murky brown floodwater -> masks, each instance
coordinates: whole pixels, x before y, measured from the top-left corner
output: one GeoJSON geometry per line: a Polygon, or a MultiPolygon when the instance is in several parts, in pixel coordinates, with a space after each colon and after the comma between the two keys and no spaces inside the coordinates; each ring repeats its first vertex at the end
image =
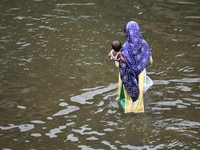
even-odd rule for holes
{"type": "Polygon", "coordinates": [[[1,117],[0,126],[0,146],[1,150],[44,149],[63,149],[81,149],[85,150],[92,149],[200,149],[200,114],[200,69],[199,65],[200,51],[200,5],[199,0],[150,0],[146,1],[120,0],[116,1],[102,0],[35,0],[26,2],[22,0],[0,0],[0,7],[1,18],[0,29],[1,36],[0,43],[0,113],[1,117]],[[116,38],[124,42],[125,38],[123,31],[124,25],[133,18],[140,24],[143,36],[148,42],[153,54],[154,64],[147,69],[149,76],[154,80],[154,85],[145,95],[145,114],[124,114],[117,101],[117,83],[118,71],[111,60],[106,59],[110,48],[110,42],[116,38]]]}

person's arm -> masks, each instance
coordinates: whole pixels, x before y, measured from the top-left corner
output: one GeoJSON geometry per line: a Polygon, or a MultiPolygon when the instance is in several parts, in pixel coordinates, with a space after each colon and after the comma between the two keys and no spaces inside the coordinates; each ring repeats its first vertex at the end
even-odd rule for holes
{"type": "Polygon", "coordinates": [[[126,61],[121,53],[119,53],[119,57],[122,61],[126,62],[126,61]]]}
{"type": "Polygon", "coordinates": [[[111,50],[108,55],[108,58],[111,58],[111,54],[113,50],[111,50]]]}
{"type": "Polygon", "coordinates": [[[111,56],[111,52],[109,52],[108,57],[109,59],[111,56]]]}
{"type": "Polygon", "coordinates": [[[148,62],[148,66],[149,65],[153,64],[153,60],[151,55],[150,58],[148,62]]]}

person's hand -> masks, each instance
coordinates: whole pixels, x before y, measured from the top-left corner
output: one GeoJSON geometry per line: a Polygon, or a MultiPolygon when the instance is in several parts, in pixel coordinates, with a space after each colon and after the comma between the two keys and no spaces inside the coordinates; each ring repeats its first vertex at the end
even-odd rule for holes
{"type": "Polygon", "coordinates": [[[147,65],[152,65],[153,64],[153,60],[151,55],[147,65]]]}

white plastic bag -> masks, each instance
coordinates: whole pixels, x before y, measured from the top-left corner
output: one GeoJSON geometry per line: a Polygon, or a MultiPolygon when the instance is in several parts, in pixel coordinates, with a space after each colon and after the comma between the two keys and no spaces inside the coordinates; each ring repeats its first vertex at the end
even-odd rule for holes
{"type": "Polygon", "coordinates": [[[150,87],[153,85],[153,82],[150,77],[146,75],[146,68],[144,71],[144,82],[143,89],[143,93],[145,93],[149,88],[150,87]]]}

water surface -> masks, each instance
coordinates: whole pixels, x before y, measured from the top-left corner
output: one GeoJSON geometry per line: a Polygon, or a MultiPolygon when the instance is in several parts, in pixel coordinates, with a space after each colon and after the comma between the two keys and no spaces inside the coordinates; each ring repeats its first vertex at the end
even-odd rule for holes
{"type": "Polygon", "coordinates": [[[41,0],[36,0],[29,2],[9,0],[2,0],[0,4],[1,19],[0,28],[1,35],[0,44],[0,111],[1,115],[0,128],[0,148],[4,150],[13,149],[81,149],[85,150],[92,149],[200,149],[200,137],[199,133],[200,121],[199,117],[200,99],[199,53],[200,45],[200,5],[198,0],[162,0],[140,1],[126,0],[111,1],[83,0],[69,1],[57,0],[53,1],[41,0]],[[154,81],[154,85],[145,95],[145,113],[139,114],[125,114],[117,101],[117,85],[118,71],[113,62],[107,59],[107,55],[110,50],[110,43],[116,39],[125,42],[125,36],[123,30],[126,23],[131,20],[136,20],[140,25],[143,36],[148,41],[155,63],[147,68],[148,74],[154,81]]]}

